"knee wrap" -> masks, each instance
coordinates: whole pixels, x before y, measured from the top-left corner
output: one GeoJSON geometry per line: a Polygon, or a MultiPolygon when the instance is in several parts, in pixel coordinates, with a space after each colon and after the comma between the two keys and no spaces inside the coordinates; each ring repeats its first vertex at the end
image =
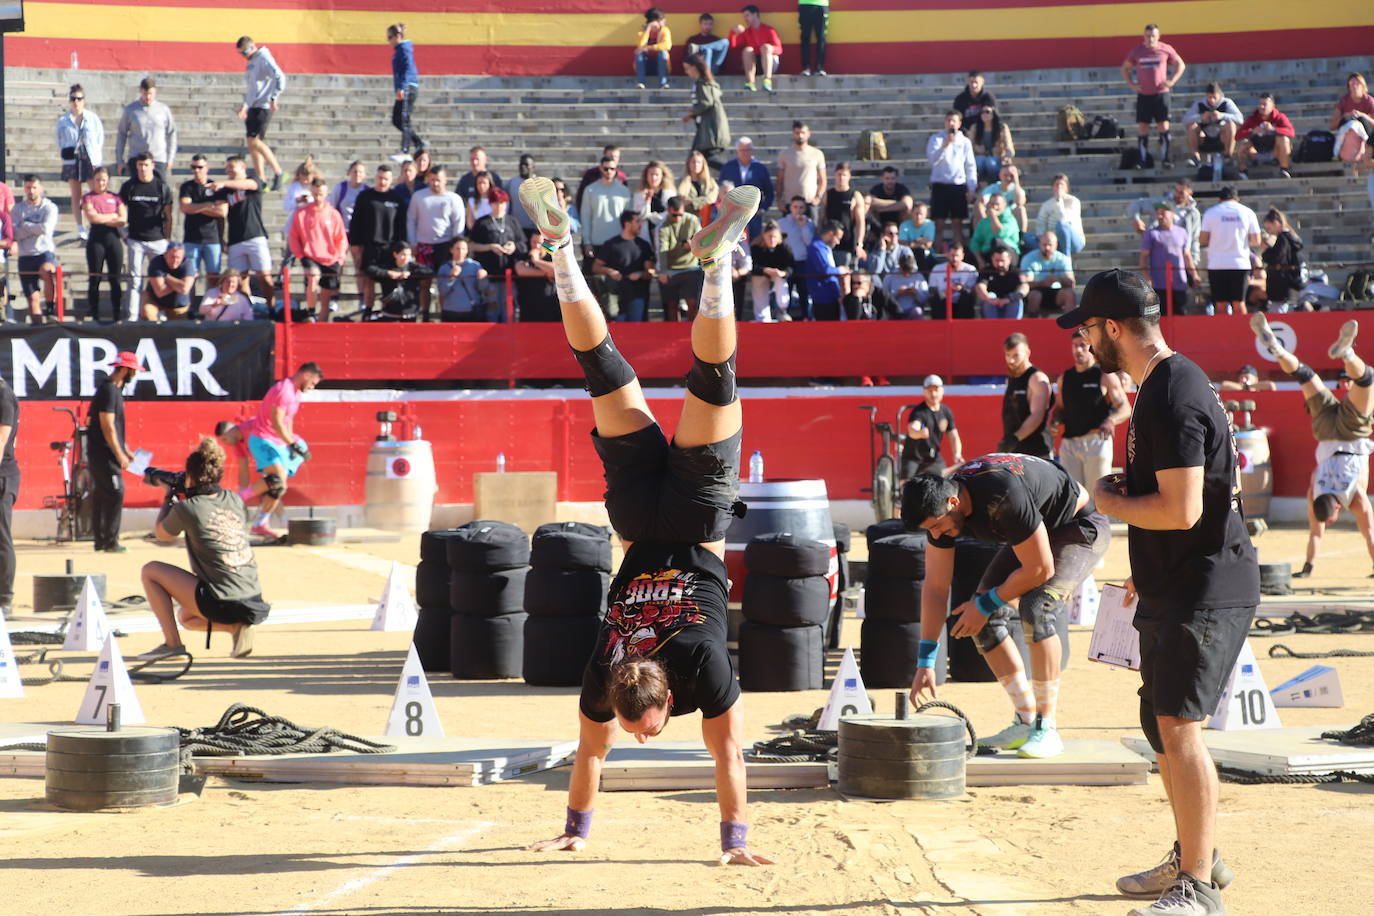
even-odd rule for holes
{"type": "Polygon", "coordinates": [[[708,363],[696,357],[687,377],[687,390],[702,401],[717,406],[727,406],[737,400],[735,364],[737,355],[733,354],[723,363],[708,363]]]}
{"type": "Polygon", "coordinates": [[[1354,384],[1359,387],[1370,387],[1374,382],[1374,370],[1367,366],[1361,378],[1354,380],[1354,384]]]}
{"type": "Polygon", "coordinates": [[[593,397],[603,396],[626,386],[636,378],[634,370],[619,352],[609,335],[592,350],[584,351],[573,349],[573,353],[583,372],[589,394],[593,397]]]}
{"type": "Polygon", "coordinates": [[[286,492],[286,485],[280,476],[275,474],[266,474],[263,478],[267,485],[266,495],[273,498],[279,498],[286,492]]]}

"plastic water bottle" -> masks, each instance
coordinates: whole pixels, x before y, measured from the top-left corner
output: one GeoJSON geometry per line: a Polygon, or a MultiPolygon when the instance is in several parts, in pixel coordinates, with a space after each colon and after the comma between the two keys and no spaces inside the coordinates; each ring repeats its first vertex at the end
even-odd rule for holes
{"type": "Polygon", "coordinates": [[[71,62],[70,69],[75,70],[79,69],[79,61],[77,52],[73,51],[71,55],[71,62]]]}
{"type": "Polygon", "coordinates": [[[1223,159],[1221,155],[1214,153],[1212,163],[1212,180],[1219,183],[1223,177],[1223,159]]]}
{"type": "Polygon", "coordinates": [[[756,450],[751,456],[749,464],[749,482],[754,483],[760,483],[764,481],[764,460],[760,450],[756,450]]]}
{"type": "Polygon", "coordinates": [[[504,473],[506,470],[506,457],[503,451],[498,453],[496,460],[496,469],[497,473],[504,473]]]}
{"type": "Polygon", "coordinates": [[[419,440],[423,439],[423,432],[421,424],[415,424],[413,432],[413,437],[415,440],[419,440]]]}

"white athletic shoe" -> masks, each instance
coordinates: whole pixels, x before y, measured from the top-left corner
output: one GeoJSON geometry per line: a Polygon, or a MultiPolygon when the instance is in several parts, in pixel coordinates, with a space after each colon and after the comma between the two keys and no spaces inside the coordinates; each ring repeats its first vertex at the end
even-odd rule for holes
{"type": "Polygon", "coordinates": [[[524,180],[519,187],[518,195],[525,212],[535,224],[544,240],[543,247],[552,251],[564,245],[570,236],[570,219],[558,201],[557,191],[551,180],[543,177],[535,177],[524,180]]]}
{"type": "Polygon", "coordinates": [[[245,658],[252,654],[254,638],[254,625],[244,623],[240,625],[233,635],[231,651],[231,658],[245,658]]]}
{"type": "MultiPolygon", "coordinates": [[[[1149,869],[1119,878],[1115,885],[1120,893],[1130,896],[1152,897],[1162,894],[1171,887],[1178,878],[1180,850],[1179,845],[1176,841],[1162,862],[1149,869]]],[[[1219,852],[1214,851],[1212,868],[1210,879],[1220,889],[1225,889],[1234,880],[1234,872],[1220,859],[1219,852]]]]}
{"type": "Polygon", "coordinates": [[[993,735],[979,738],[978,742],[979,746],[1003,749],[1018,749],[1031,737],[1032,724],[1021,721],[1018,714],[1014,718],[1013,724],[993,735]]]}
{"type": "MultiPolygon", "coordinates": [[[[730,190],[723,199],[716,219],[693,236],[689,243],[691,252],[705,266],[715,262],[728,255],[738,244],[747,225],[757,212],[761,201],[761,191],[752,185],[742,185],[730,190]]],[[[524,183],[520,189],[523,197],[524,183]]]]}
{"type": "Polygon", "coordinates": [[[1342,360],[1350,352],[1358,330],[1358,321],[1351,319],[1343,324],[1337,339],[1328,350],[1328,355],[1333,359],[1342,360]]]}
{"type": "Polygon", "coordinates": [[[1163,895],[1148,907],[1138,907],[1131,910],[1129,916],[1227,916],[1227,912],[1220,898],[1220,889],[1211,885],[1198,882],[1189,875],[1181,874],[1163,895]]]}
{"type": "Polygon", "coordinates": [[[1047,721],[1038,715],[1029,736],[1018,750],[1018,756],[1024,758],[1048,758],[1058,756],[1064,752],[1064,744],[1052,720],[1047,721]]]}

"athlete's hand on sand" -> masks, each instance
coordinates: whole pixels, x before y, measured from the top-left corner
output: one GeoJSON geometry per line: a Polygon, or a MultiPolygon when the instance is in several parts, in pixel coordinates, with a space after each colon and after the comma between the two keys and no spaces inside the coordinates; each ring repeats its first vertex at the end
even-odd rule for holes
{"type": "Polygon", "coordinates": [[[737,847],[722,853],[717,860],[719,865],[743,865],[754,866],[775,864],[774,859],[767,855],[756,852],[752,852],[745,847],[737,847]]]}
{"type": "Polygon", "coordinates": [[[556,838],[537,842],[527,847],[526,851],[542,852],[547,851],[571,851],[578,852],[583,850],[586,846],[586,840],[579,836],[565,834],[556,838]]]}
{"type": "Polygon", "coordinates": [[[912,705],[918,706],[925,702],[927,692],[930,700],[937,699],[936,680],[932,667],[918,667],[914,676],[909,696],[912,705]]]}
{"type": "Polygon", "coordinates": [[[989,619],[979,611],[971,600],[961,605],[953,611],[951,616],[959,617],[950,630],[951,635],[958,637],[970,637],[975,635],[983,629],[989,619]]]}

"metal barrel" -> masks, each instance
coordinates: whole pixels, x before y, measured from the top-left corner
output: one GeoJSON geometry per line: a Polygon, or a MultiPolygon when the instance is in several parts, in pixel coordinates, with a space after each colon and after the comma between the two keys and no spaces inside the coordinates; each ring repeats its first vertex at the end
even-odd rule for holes
{"type": "Polygon", "coordinates": [[[734,518],[726,533],[726,566],[732,584],[730,601],[741,601],[743,584],[746,574],[743,559],[745,549],[752,538],[760,534],[791,533],[799,537],[822,542],[830,548],[831,560],[827,577],[830,584],[832,601],[837,596],[838,574],[838,555],[825,479],[778,479],[759,482],[741,482],[738,499],[749,508],[744,518],[734,518]]]}

